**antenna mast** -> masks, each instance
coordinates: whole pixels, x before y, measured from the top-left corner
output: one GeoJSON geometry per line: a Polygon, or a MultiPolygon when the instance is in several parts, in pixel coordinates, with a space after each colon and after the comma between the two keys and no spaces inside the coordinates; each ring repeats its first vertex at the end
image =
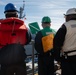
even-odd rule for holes
{"type": "Polygon", "coordinates": [[[23,7],[20,7],[19,12],[20,16],[18,17],[21,19],[25,17],[25,13],[23,16],[23,13],[25,5],[25,1],[23,0],[23,7]]]}

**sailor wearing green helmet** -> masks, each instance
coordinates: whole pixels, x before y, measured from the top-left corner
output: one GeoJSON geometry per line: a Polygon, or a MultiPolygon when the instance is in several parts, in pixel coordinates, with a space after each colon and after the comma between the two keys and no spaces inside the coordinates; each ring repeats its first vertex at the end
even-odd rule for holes
{"type": "Polygon", "coordinates": [[[52,54],[53,52],[52,47],[53,49],[53,40],[55,33],[55,29],[54,31],[51,27],[50,29],[51,24],[51,20],[50,17],[46,16],[45,15],[42,19],[42,21],[41,21],[43,29],[39,31],[36,35],[35,40],[35,49],[38,53],[38,75],[54,75],[54,59],[52,54]]]}

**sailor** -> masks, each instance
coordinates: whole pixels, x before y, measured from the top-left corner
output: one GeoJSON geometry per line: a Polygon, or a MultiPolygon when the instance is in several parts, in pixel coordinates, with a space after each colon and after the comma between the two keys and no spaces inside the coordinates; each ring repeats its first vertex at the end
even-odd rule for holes
{"type": "Polygon", "coordinates": [[[62,71],[61,70],[62,74],[60,75],[76,75],[76,8],[71,8],[69,9],[68,9],[65,15],[65,23],[62,24],[62,25],[57,32],[54,38],[54,54],[55,60],[56,60],[61,63],[61,67],[62,71]]]}
{"type": "Polygon", "coordinates": [[[53,39],[55,34],[55,30],[51,28],[50,29],[51,24],[51,20],[50,17],[46,16],[45,15],[42,19],[42,23],[41,21],[43,29],[39,31],[36,35],[35,40],[35,48],[38,54],[38,75],[54,75],[54,59],[52,54],[53,52],[52,47],[53,49],[53,39]]]}
{"type": "Polygon", "coordinates": [[[15,75],[13,74],[18,75],[26,75],[26,62],[25,64],[26,55],[24,46],[28,44],[29,44],[29,43],[31,40],[31,35],[28,30],[26,26],[22,20],[18,18],[18,11],[15,5],[11,3],[9,3],[5,6],[5,10],[4,12],[6,19],[5,18],[2,22],[1,20],[1,25],[2,29],[0,31],[1,35],[0,33],[0,41],[1,39],[0,44],[0,49],[1,47],[0,52],[1,50],[0,55],[1,70],[1,74],[4,75],[15,75]],[[5,27],[5,31],[4,29],[5,27]]]}

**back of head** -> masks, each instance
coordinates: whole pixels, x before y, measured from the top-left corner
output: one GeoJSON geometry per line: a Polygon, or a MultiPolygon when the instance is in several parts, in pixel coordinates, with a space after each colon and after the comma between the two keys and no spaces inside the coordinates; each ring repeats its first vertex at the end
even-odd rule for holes
{"type": "Polygon", "coordinates": [[[67,11],[65,15],[66,17],[66,21],[72,20],[76,20],[76,8],[71,8],[68,10],[67,11]]]}
{"type": "Polygon", "coordinates": [[[50,17],[46,16],[45,15],[42,19],[42,27],[44,28],[48,26],[49,28],[51,24],[50,25],[51,21],[50,17]]]}
{"type": "Polygon", "coordinates": [[[13,17],[18,17],[17,13],[18,15],[18,11],[15,5],[11,3],[8,3],[5,7],[5,11],[4,11],[6,18],[13,17]]]}

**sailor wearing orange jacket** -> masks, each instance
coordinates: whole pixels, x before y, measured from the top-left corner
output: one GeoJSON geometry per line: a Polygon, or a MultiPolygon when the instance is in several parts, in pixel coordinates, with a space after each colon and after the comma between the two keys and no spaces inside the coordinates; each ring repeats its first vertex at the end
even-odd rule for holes
{"type": "Polygon", "coordinates": [[[4,11],[6,19],[2,20],[0,24],[1,24],[0,27],[1,25],[0,30],[0,58],[1,70],[1,74],[4,75],[15,75],[13,74],[20,75],[26,75],[26,66],[25,61],[26,55],[24,46],[28,44],[29,44],[29,43],[31,40],[31,35],[28,30],[23,21],[19,19],[18,18],[18,13],[17,9],[15,5],[11,3],[8,3],[5,7],[5,11],[4,11]]]}

